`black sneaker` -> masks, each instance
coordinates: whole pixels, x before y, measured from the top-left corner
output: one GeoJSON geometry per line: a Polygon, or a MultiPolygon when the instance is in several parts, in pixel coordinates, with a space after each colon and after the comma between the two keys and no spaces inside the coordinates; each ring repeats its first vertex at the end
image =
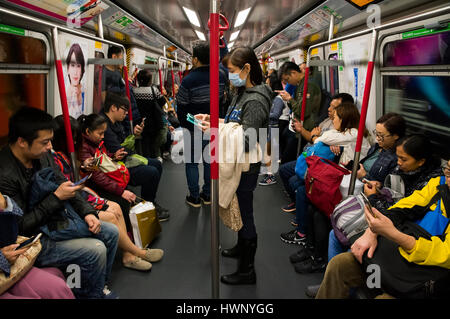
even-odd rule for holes
{"type": "Polygon", "coordinates": [[[158,211],[157,209],[156,213],[158,217],[158,220],[161,222],[166,221],[170,218],[170,214],[166,211],[158,211]]]}
{"type": "Polygon", "coordinates": [[[276,184],[277,182],[275,176],[271,174],[266,174],[263,178],[261,182],[259,182],[259,185],[265,186],[270,185],[276,184]]]}
{"type": "Polygon", "coordinates": [[[313,249],[312,247],[308,247],[305,245],[300,248],[300,250],[293,254],[289,257],[291,263],[295,264],[306,260],[312,257],[313,255],[313,249]]]}
{"type": "Polygon", "coordinates": [[[294,266],[296,272],[304,274],[307,273],[321,272],[325,271],[327,265],[327,261],[324,258],[320,257],[316,258],[312,256],[310,256],[312,257],[300,263],[296,263],[294,266]]]}
{"type": "Polygon", "coordinates": [[[296,203],[294,202],[292,202],[287,205],[281,208],[285,212],[295,213],[296,209],[296,203]]]}
{"type": "Polygon", "coordinates": [[[196,198],[189,195],[190,196],[186,196],[186,203],[193,207],[199,208],[200,206],[201,208],[201,201],[200,197],[196,198]]]}
{"type": "Polygon", "coordinates": [[[299,244],[304,245],[306,242],[306,236],[301,236],[299,232],[295,229],[292,230],[286,233],[282,233],[280,236],[281,240],[287,243],[295,244],[299,244]]]}
{"type": "Polygon", "coordinates": [[[202,193],[200,193],[200,199],[204,205],[210,205],[211,203],[211,197],[209,195],[205,195],[202,191],[202,193]]]}
{"type": "Polygon", "coordinates": [[[315,298],[317,294],[320,287],[320,284],[316,285],[307,286],[307,288],[305,290],[305,294],[310,298],[315,298]]]}
{"type": "Polygon", "coordinates": [[[154,205],[156,210],[160,212],[167,212],[170,210],[168,209],[163,207],[157,203],[155,201],[154,205]]]}

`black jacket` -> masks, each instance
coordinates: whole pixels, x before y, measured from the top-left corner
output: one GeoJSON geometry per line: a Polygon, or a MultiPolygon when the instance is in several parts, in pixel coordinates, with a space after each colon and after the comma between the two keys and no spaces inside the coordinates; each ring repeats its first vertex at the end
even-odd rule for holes
{"type": "MultiPolygon", "coordinates": [[[[38,204],[32,209],[29,208],[29,199],[31,183],[31,179],[34,173],[43,168],[50,167],[54,168],[57,184],[60,185],[67,180],[56,166],[52,156],[49,152],[40,159],[33,162],[34,169],[28,171],[24,166],[13,154],[9,146],[5,146],[0,152],[0,192],[14,200],[23,211],[24,215],[18,220],[19,228],[19,233],[25,236],[30,236],[38,233],[41,226],[47,225],[52,229],[60,227],[59,225],[64,225],[65,218],[60,213],[64,206],[64,201],[59,200],[54,193],[49,194],[38,204]]],[[[78,193],[75,197],[69,200],[70,203],[82,219],[88,214],[92,214],[98,217],[97,213],[93,207],[78,193]]]]}

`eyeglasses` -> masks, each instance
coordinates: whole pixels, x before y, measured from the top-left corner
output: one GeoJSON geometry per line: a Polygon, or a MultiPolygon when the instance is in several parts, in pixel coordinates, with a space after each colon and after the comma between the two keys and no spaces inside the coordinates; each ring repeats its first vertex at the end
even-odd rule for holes
{"type": "Polygon", "coordinates": [[[450,167],[442,167],[442,171],[445,176],[446,177],[450,177],[450,167]]]}
{"type": "Polygon", "coordinates": [[[375,130],[373,130],[373,133],[376,137],[377,138],[382,142],[384,141],[384,137],[385,138],[393,135],[390,134],[386,135],[382,135],[375,130]]]}
{"type": "Polygon", "coordinates": [[[126,112],[128,112],[128,108],[123,106],[118,107],[126,112]]]}

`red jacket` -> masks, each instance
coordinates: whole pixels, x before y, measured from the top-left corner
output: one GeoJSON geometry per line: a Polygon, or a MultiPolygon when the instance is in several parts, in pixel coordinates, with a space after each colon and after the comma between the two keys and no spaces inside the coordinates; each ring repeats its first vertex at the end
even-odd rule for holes
{"type": "MultiPolygon", "coordinates": [[[[113,179],[106,174],[99,170],[95,170],[90,180],[98,186],[108,192],[121,196],[126,188],[120,185],[113,179]]],[[[99,145],[93,142],[83,133],[83,138],[82,147],[79,155],[82,162],[89,158],[94,157],[99,145]]],[[[113,154],[109,153],[103,145],[102,151],[110,157],[113,158],[113,154]]]]}

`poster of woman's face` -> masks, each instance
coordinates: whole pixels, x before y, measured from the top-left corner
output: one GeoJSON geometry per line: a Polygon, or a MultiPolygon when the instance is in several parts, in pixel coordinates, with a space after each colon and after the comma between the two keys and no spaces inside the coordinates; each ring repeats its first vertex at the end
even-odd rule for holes
{"type": "Polygon", "coordinates": [[[66,91],[69,110],[69,113],[72,117],[77,118],[86,111],[86,103],[85,92],[83,82],[83,77],[85,72],[86,64],[84,51],[79,43],[72,43],[69,48],[66,57],[66,91]]]}

